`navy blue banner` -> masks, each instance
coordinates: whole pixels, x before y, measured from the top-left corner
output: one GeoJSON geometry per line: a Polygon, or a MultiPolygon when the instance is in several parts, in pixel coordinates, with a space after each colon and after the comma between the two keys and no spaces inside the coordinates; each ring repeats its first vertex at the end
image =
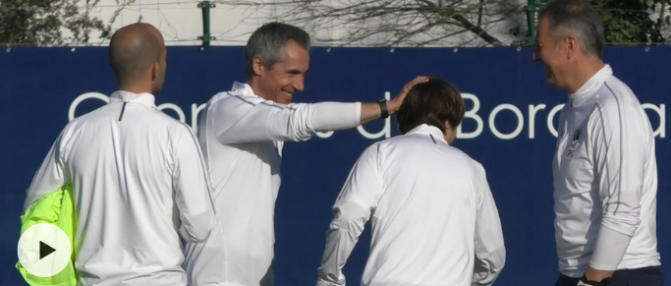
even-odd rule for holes
{"type": "MultiPolygon", "coordinates": [[[[394,97],[403,85],[417,75],[438,76],[456,84],[466,99],[468,113],[454,145],[483,164],[501,217],[508,257],[506,265],[496,285],[514,285],[518,284],[553,285],[558,275],[554,235],[551,163],[555,145],[556,127],[559,111],[568,98],[565,93],[547,85],[542,67],[531,59],[532,49],[500,48],[427,48],[423,49],[349,48],[314,48],[311,52],[311,68],[306,80],[306,91],[294,97],[299,102],[337,101],[374,101],[386,96],[394,97]]],[[[13,48],[0,51],[0,169],[3,187],[0,191],[0,285],[26,285],[15,268],[20,227],[21,206],[32,178],[54,140],[69,120],[103,105],[115,88],[115,80],[107,62],[107,48],[13,48]]],[[[321,134],[306,142],[285,144],[282,168],[282,183],[276,209],[276,258],[274,270],[276,285],[314,285],[332,213],[330,209],[352,166],[362,151],[373,142],[399,134],[393,119],[374,122],[357,129],[321,134]]],[[[671,204],[669,164],[671,142],[666,137],[666,105],[669,101],[668,60],[671,56],[671,47],[654,47],[647,50],[641,47],[617,48],[606,49],[605,58],[619,78],[630,86],[646,109],[655,132],[659,175],[658,208],[658,240],[664,271],[671,274],[671,264],[666,263],[671,253],[671,210],[664,207],[671,204]]],[[[157,96],[157,105],[167,113],[197,129],[195,118],[205,102],[217,92],[230,89],[234,80],[243,81],[245,77],[244,47],[211,47],[202,51],[197,47],[169,47],[168,52],[168,68],[164,91],[157,96]]],[[[344,270],[349,284],[358,285],[370,245],[370,233],[367,228],[344,270]]]]}

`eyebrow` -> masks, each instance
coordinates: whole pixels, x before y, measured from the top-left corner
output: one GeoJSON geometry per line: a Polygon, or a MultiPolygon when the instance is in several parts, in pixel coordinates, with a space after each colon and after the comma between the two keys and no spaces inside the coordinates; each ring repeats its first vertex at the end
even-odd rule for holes
{"type": "MultiPolygon", "coordinates": [[[[292,74],[300,74],[304,72],[302,72],[298,69],[290,69],[286,72],[292,74]]],[[[305,72],[304,73],[304,74],[308,72],[307,71],[305,72]]]]}

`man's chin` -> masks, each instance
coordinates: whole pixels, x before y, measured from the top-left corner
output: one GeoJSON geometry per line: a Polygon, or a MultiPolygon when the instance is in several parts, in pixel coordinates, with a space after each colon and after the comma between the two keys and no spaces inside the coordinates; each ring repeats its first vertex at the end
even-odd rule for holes
{"type": "Polygon", "coordinates": [[[550,76],[548,76],[547,79],[547,83],[551,86],[556,87],[556,81],[554,77],[550,76]]]}
{"type": "Polygon", "coordinates": [[[281,95],[277,97],[277,103],[283,104],[285,105],[291,103],[292,101],[293,96],[290,96],[285,94],[281,94],[281,95]]]}

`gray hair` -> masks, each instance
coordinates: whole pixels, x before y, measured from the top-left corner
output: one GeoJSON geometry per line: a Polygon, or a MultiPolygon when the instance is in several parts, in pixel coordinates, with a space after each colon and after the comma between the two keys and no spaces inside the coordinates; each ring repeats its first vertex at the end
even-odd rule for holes
{"type": "Polygon", "coordinates": [[[583,0],[551,0],[540,10],[538,20],[546,16],[549,21],[550,29],[556,38],[564,38],[570,34],[574,35],[580,43],[583,52],[590,55],[603,59],[603,51],[605,44],[603,23],[596,11],[588,3],[583,0]]]}
{"type": "Polygon", "coordinates": [[[254,75],[252,64],[254,57],[260,57],[265,68],[271,69],[273,65],[283,59],[284,47],[289,40],[293,41],[306,50],[310,50],[310,37],[308,33],[300,28],[287,24],[277,22],[265,23],[252,34],[247,43],[245,53],[245,58],[248,78],[254,75]]]}

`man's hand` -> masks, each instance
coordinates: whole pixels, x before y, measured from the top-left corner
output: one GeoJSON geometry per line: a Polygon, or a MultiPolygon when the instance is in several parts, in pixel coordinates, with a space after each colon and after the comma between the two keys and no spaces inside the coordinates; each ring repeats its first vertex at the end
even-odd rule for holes
{"type": "Polygon", "coordinates": [[[393,99],[388,102],[388,111],[390,115],[395,114],[400,108],[407,94],[412,87],[417,84],[426,82],[430,79],[425,76],[418,76],[410,82],[406,84],[396,98],[393,99]]]}
{"type": "Polygon", "coordinates": [[[581,282],[579,282],[577,286],[587,285],[591,285],[598,286],[604,285],[605,284],[601,283],[605,278],[609,278],[613,275],[614,271],[607,271],[599,270],[589,267],[588,268],[584,276],[581,280],[581,282]],[[594,281],[594,283],[587,283],[583,281],[582,280],[594,281]]]}
{"type": "MultiPolygon", "coordinates": [[[[419,83],[427,82],[429,78],[425,76],[420,76],[405,85],[397,97],[387,102],[387,111],[390,116],[397,112],[400,108],[402,103],[410,89],[415,85],[419,83]]],[[[360,124],[364,124],[371,121],[381,118],[381,109],[379,103],[362,103],[361,109],[361,113],[360,124]]]]}

